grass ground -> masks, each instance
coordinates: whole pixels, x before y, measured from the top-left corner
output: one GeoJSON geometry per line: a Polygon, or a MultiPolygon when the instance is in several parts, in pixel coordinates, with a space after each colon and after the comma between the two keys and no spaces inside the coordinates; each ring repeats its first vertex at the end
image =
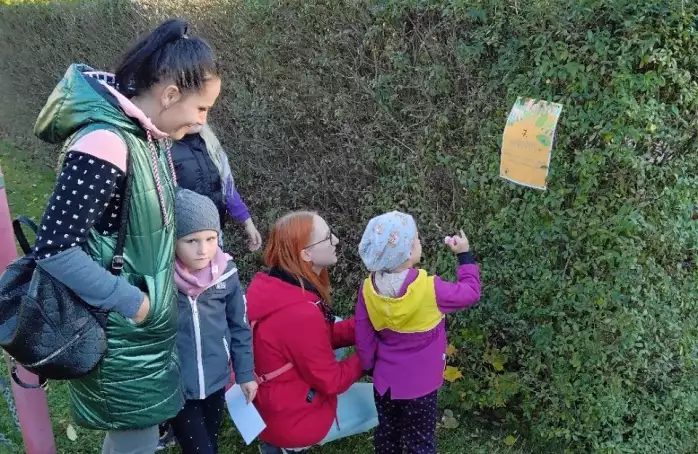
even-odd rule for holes
{"type": "MultiPolygon", "coordinates": [[[[38,223],[47,199],[52,190],[55,176],[47,164],[33,161],[27,154],[7,143],[0,141],[0,165],[4,173],[11,213],[15,216],[21,214],[33,217],[38,223]]],[[[439,429],[439,452],[443,454],[522,454],[532,452],[519,442],[512,446],[508,446],[503,442],[509,433],[481,429],[468,424],[461,423],[460,427],[453,429],[439,429]]],[[[101,452],[102,433],[74,427],[77,431],[77,440],[71,441],[67,436],[66,431],[70,422],[68,414],[67,392],[65,383],[55,382],[51,384],[48,396],[57,448],[60,454],[93,454],[101,452]]],[[[359,454],[372,452],[371,433],[339,441],[321,448],[312,449],[311,453],[359,454]]],[[[247,448],[227,418],[220,439],[220,454],[239,453],[257,453],[256,443],[247,448]]],[[[21,435],[15,426],[8,408],[3,399],[0,399],[0,432],[10,439],[17,446],[21,446],[21,435]]],[[[23,449],[0,444],[0,454],[23,453],[23,449]]],[[[0,367],[0,375],[9,383],[6,367],[0,367]]],[[[167,453],[177,454],[179,450],[173,449],[167,453]]]]}

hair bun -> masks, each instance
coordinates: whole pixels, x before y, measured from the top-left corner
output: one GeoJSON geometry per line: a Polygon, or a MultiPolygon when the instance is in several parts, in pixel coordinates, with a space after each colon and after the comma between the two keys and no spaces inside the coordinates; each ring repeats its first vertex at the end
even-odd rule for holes
{"type": "Polygon", "coordinates": [[[182,39],[186,39],[188,38],[187,34],[189,25],[187,21],[182,19],[172,19],[162,23],[154,33],[161,33],[161,41],[162,45],[182,39]]]}
{"type": "Polygon", "coordinates": [[[115,72],[117,86],[119,91],[128,97],[133,97],[150,88],[161,79],[177,85],[181,90],[199,90],[207,78],[219,75],[214,52],[203,39],[195,37],[189,39],[187,35],[189,23],[182,19],[170,19],[160,25],[152,32],[144,36],[125,53],[115,72]]]}

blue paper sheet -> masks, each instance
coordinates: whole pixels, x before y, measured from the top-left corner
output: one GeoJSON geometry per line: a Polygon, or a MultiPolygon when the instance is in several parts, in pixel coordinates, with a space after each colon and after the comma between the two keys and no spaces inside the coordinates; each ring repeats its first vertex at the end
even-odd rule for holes
{"type": "Polygon", "coordinates": [[[236,384],[226,392],[225,397],[229,412],[234,423],[248,446],[267,426],[262,419],[256,408],[252,403],[247,404],[246,399],[239,385],[236,384]]]}

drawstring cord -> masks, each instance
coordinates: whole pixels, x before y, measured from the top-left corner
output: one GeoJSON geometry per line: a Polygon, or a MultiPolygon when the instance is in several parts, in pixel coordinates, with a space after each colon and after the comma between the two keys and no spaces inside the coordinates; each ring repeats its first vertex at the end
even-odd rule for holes
{"type": "MultiPolygon", "coordinates": [[[[147,140],[150,151],[151,159],[151,165],[153,172],[154,179],[159,200],[164,225],[167,225],[167,215],[163,185],[160,177],[158,152],[151,132],[147,129],[147,140]]],[[[165,149],[168,162],[170,168],[172,181],[175,187],[177,184],[177,180],[171,153],[171,149],[172,141],[168,137],[165,141],[165,149]]]]}

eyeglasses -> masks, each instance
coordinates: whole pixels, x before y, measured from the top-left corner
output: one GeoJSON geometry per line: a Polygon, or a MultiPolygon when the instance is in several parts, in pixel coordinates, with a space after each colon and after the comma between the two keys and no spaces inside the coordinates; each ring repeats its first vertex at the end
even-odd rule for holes
{"type": "Polygon", "coordinates": [[[307,248],[304,249],[308,249],[316,245],[326,242],[326,241],[330,241],[330,244],[334,246],[334,245],[338,244],[338,238],[336,241],[336,234],[335,236],[331,228],[327,237],[317,242],[311,244],[305,247],[307,248]]]}

